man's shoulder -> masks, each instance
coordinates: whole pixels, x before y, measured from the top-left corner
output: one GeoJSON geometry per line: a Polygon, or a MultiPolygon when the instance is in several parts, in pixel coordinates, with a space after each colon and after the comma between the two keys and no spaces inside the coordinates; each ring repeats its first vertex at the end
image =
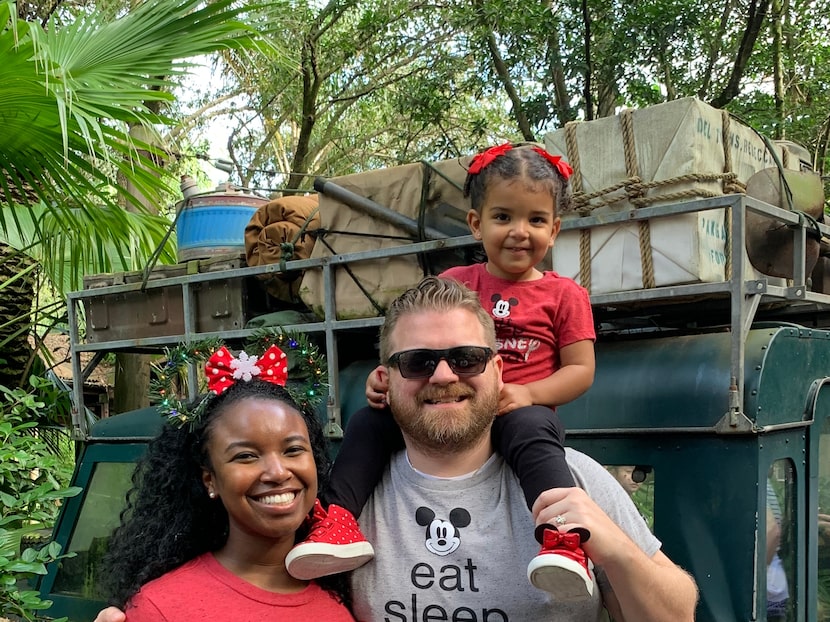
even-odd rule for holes
{"type": "Polygon", "coordinates": [[[611,483],[618,486],[618,484],[604,466],[590,456],[571,447],[565,447],[566,459],[568,465],[578,486],[591,493],[591,489],[595,489],[599,484],[611,483]]]}
{"type": "Polygon", "coordinates": [[[569,464],[586,465],[593,465],[600,466],[598,462],[588,455],[572,447],[565,446],[566,459],[569,464]]]}

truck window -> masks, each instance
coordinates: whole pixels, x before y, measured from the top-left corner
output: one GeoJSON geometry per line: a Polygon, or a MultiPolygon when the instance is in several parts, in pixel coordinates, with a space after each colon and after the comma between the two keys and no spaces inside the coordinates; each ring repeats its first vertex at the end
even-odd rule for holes
{"type": "Polygon", "coordinates": [[[825,417],[820,436],[820,448],[818,462],[818,515],[817,519],[818,531],[818,620],[824,620],[830,618],[830,419],[825,417]]]}
{"type": "Polygon", "coordinates": [[[132,462],[102,462],[95,465],[81,511],[65,551],[76,553],[74,557],[62,560],[54,582],[53,592],[88,598],[101,598],[97,587],[100,562],[106,550],[106,545],[110,534],[119,523],[119,516],[125,505],[125,492],[131,488],[130,479],[136,465],[132,462]]]}
{"type": "Polygon", "coordinates": [[[647,522],[649,527],[653,531],[654,519],[654,475],[652,467],[647,465],[605,465],[607,469],[629,494],[640,512],[647,522]]]}
{"type": "Polygon", "coordinates": [[[766,513],[765,520],[766,588],[767,622],[787,622],[795,619],[795,599],[790,597],[795,585],[796,541],[794,510],[794,471],[792,461],[788,459],[781,459],[773,463],[769,471],[766,486],[766,513]]]}

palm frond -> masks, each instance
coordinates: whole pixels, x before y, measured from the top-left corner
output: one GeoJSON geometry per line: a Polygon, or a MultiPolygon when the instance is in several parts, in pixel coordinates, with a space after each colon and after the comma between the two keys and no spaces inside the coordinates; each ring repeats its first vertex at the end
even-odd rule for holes
{"type": "Polygon", "coordinates": [[[156,125],[168,121],[151,110],[150,103],[171,101],[172,79],[191,68],[191,58],[230,48],[244,48],[256,45],[256,32],[238,19],[245,9],[228,0],[204,4],[199,0],[150,0],[116,20],[107,22],[104,17],[85,16],[62,28],[53,23],[44,28],[18,20],[12,3],[0,3],[0,82],[5,86],[0,92],[0,185],[8,203],[14,187],[19,194],[29,186],[45,204],[71,199],[82,209],[91,196],[94,204],[115,204],[110,187],[129,195],[124,179],[151,201],[166,189],[158,179],[160,149],[130,137],[131,126],[142,126],[150,137],[155,137],[156,125]]]}
{"type": "MultiPolygon", "coordinates": [[[[52,210],[41,204],[33,206],[0,207],[0,217],[6,216],[8,224],[4,241],[11,247],[24,252],[38,260],[46,278],[62,293],[81,289],[83,275],[88,274],[142,270],[161,245],[170,227],[170,221],[163,217],[131,212],[110,206],[84,210],[76,209],[52,210]],[[100,231],[109,231],[109,236],[101,236],[100,231]]],[[[158,259],[162,263],[176,263],[175,242],[167,240],[158,259]]]]}

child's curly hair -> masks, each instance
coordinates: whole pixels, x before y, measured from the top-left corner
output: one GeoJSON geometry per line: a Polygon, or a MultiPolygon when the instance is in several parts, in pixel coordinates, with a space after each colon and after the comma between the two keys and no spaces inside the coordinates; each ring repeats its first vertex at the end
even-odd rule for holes
{"type": "Polygon", "coordinates": [[[494,180],[523,180],[535,189],[541,186],[549,192],[554,201],[554,216],[571,211],[571,186],[566,177],[549,160],[532,148],[517,147],[503,151],[478,172],[467,176],[464,188],[464,195],[470,197],[472,209],[479,212],[486,197],[487,192],[494,180]]]}

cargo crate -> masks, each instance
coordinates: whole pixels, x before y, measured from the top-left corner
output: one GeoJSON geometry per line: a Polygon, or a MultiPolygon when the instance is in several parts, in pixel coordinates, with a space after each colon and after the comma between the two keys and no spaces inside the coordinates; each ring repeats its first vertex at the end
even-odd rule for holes
{"type": "MultiPolygon", "coordinates": [[[[786,168],[800,169],[800,160],[784,146],[766,142],[761,135],[728,114],[691,97],[592,121],[572,123],[544,136],[545,146],[550,153],[563,155],[574,167],[573,185],[575,214],[562,215],[564,219],[588,215],[599,217],[642,208],[745,192],[747,180],[758,171],[775,166],[776,159],[786,168]]],[[[552,269],[584,285],[593,294],[599,294],[674,285],[725,281],[729,272],[726,248],[728,232],[724,210],[690,213],[648,221],[628,222],[562,231],[552,250],[552,269]]]]}
{"type": "MultiPolygon", "coordinates": [[[[115,293],[102,292],[100,296],[87,297],[83,300],[86,317],[86,343],[98,343],[121,340],[180,335],[185,333],[182,286],[178,284],[153,288],[153,282],[193,274],[235,269],[245,267],[244,257],[238,254],[210,259],[157,267],[150,272],[146,288],[142,291],[143,271],[93,275],[84,278],[84,291],[119,285],[135,284],[135,290],[115,293]]],[[[249,319],[272,310],[267,292],[255,277],[243,277],[192,283],[195,324],[195,330],[199,333],[242,329],[249,319]]]]}

